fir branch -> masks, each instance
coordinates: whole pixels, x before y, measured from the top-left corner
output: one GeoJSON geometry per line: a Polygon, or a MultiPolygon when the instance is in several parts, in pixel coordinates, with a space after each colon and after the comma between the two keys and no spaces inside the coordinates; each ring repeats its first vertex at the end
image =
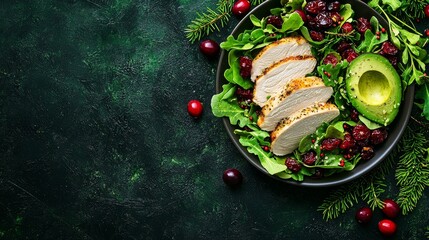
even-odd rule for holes
{"type": "MultiPolygon", "coordinates": [[[[188,38],[191,43],[193,43],[198,40],[199,40],[215,31],[220,31],[220,28],[225,26],[229,22],[231,15],[233,5],[236,0],[219,0],[219,1],[215,10],[208,8],[206,12],[202,13],[197,13],[197,18],[190,23],[185,30],[186,37],[188,38]]],[[[251,0],[251,5],[255,6],[259,5],[266,0],[251,0]]]]}
{"type": "Polygon", "coordinates": [[[418,201],[422,196],[425,188],[429,186],[429,157],[427,145],[427,141],[423,133],[419,132],[407,131],[406,136],[404,136],[404,140],[401,145],[403,149],[403,153],[400,158],[399,161],[395,176],[399,187],[398,203],[402,210],[403,215],[405,215],[412,211],[416,206],[418,201]]]}
{"type": "Polygon", "coordinates": [[[233,0],[220,0],[217,4],[216,10],[210,9],[212,8],[207,8],[207,11],[204,13],[197,13],[197,18],[191,22],[185,30],[186,36],[192,43],[211,33],[215,31],[220,31],[219,24],[223,28],[229,20],[231,15],[231,11],[233,0]]]}
{"type": "Polygon", "coordinates": [[[323,219],[327,221],[338,217],[342,213],[343,213],[348,209],[358,202],[358,198],[360,193],[362,182],[360,181],[355,181],[350,184],[342,186],[338,189],[333,192],[323,201],[322,205],[319,206],[318,211],[322,211],[323,219]]]}
{"type": "Polygon", "coordinates": [[[426,229],[426,233],[425,234],[428,240],[429,238],[429,225],[426,229]]]}

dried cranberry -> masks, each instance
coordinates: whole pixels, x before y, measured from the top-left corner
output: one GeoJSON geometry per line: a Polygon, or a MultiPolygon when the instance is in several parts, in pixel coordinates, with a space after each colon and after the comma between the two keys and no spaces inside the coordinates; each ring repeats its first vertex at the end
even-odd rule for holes
{"type": "Polygon", "coordinates": [[[321,148],[323,150],[331,151],[337,148],[338,148],[341,143],[342,140],[337,138],[327,138],[322,141],[321,148]]]}
{"type": "Polygon", "coordinates": [[[343,127],[345,131],[345,132],[350,133],[352,132],[353,127],[345,123],[344,125],[343,123],[343,127]]]}
{"type": "Polygon", "coordinates": [[[352,109],[350,113],[350,117],[352,121],[357,122],[359,121],[359,113],[356,109],[352,109]]]}
{"type": "Polygon", "coordinates": [[[367,147],[363,147],[361,151],[361,159],[364,160],[370,160],[374,155],[375,154],[374,151],[373,147],[369,146],[365,146],[367,147]]]}
{"type": "Polygon", "coordinates": [[[340,2],[336,1],[329,3],[327,7],[328,11],[338,12],[339,11],[341,6],[340,2]]]}
{"type": "Polygon", "coordinates": [[[366,32],[365,31],[369,29],[370,31],[371,27],[369,20],[365,18],[361,17],[357,19],[357,31],[362,34],[366,32]]]}
{"type": "Polygon", "coordinates": [[[314,164],[316,160],[316,153],[313,151],[312,151],[305,153],[303,156],[303,162],[307,165],[314,165],[314,164]]]}
{"type": "Polygon", "coordinates": [[[386,57],[388,59],[392,66],[397,67],[398,63],[398,57],[396,56],[385,55],[384,57],[386,57]]]}
{"type": "Polygon", "coordinates": [[[353,31],[353,25],[351,23],[347,22],[343,24],[341,28],[343,33],[349,33],[353,31]]]}
{"type": "Polygon", "coordinates": [[[294,159],[290,157],[287,157],[285,163],[285,164],[289,170],[291,170],[293,172],[297,172],[301,170],[301,165],[294,159]]]}
{"type": "Polygon", "coordinates": [[[384,41],[381,47],[381,51],[385,54],[382,55],[395,55],[397,54],[399,50],[398,49],[393,43],[386,41],[385,43],[384,41]]]}
{"type": "Polygon", "coordinates": [[[346,50],[345,50],[341,55],[343,59],[345,59],[349,62],[353,61],[357,56],[358,58],[358,55],[354,49],[350,48],[346,50]]]}
{"type": "Polygon", "coordinates": [[[303,10],[299,9],[295,10],[295,12],[299,14],[302,20],[305,22],[307,21],[307,17],[303,10]]]}
{"type": "Polygon", "coordinates": [[[338,61],[337,57],[333,54],[329,54],[324,58],[323,63],[323,64],[327,65],[328,64],[332,64],[330,65],[336,66],[338,62],[338,61]]]}
{"type": "Polygon", "coordinates": [[[356,144],[356,142],[351,135],[351,134],[346,133],[348,134],[345,134],[344,137],[344,141],[343,139],[339,147],[344,150],[353,148],[356,144]]]}
{"type": "Polygon", "coordinates": [[[358,124],[353,128],[352,135],[355,140],[359,141],[363,140],[367,140],[370,136],[371,135],[371,131],[364,125],[362,124],[358,124]]]}
{"type": "Polygon", "coordinates": [[[315,17],[314,17],[310,15],[306,15],[307,22],[310,29],[317,29],[320,27],[317,24],[316,20],[315,22],[315,17]]]}
{"type": "Polygon", "coordinates": [[[315,41],[320,41],[324,40],[324,34],[322,33],[317,31],[311,30],[310,33],[310,37],[315,41]]]}
{"type": "Polygon", "coordinates": [[[387,138],[388,134],[386,129],[382,128],[380,129],[376,129],[371,132],[370,141],[373,145],[377,145],[383,143],[387,138]]]}
{"type": "Polygon", "coordinates": [[[351,48],[351,43],[347,43],[349,42],[341,41],[343,42],[340,42],[337,48],[337,51],[340,53],[344,52],[346,50],[351,48]]]}
{"type": "Polygon", "coordinates": [[[330,16],[334,23],[340,23],[342,18],[340,14],[337,12],[330,12],[330,16]]]}
{"type": "Polygon", "coordinates": [[[330,13],[328,12],[322,12],[316,15],[315,20],[319,27],[324,28],[328,28],[332,26],[334,22],[331,17],[330,13]]]}
{"type": "Polygon", "coordinates": [[[239,58],[240,70],[240,75],[245,78],[246,78],[250,77],[251,73],[252,65],[252,59],[246,56],[242,56],[239,58]]]}
{"type": "Polygon", "coordinates": [[[235,93],[241,101],[242,100],[249,100],[253,99],[253,91],[251,89],[245,90],[239,87],[239,89],[238,87],[235,93]]]}
{"type": "Polygon", "coordinates": [[[326,2],[324,1],[319,0],[315,0],[307,3],[304,9],[305,9],[305,11],[311,14],[313,14],[315,15],[321,12],[326,10],[326,2]]]}
{"type": "Polygon", "coordinates": [[[278,28],[282,28],[283,20],[281,17],[273,15],[272,15],[267,18],[267,24],[271,24],[275,27],[278,28]]]}

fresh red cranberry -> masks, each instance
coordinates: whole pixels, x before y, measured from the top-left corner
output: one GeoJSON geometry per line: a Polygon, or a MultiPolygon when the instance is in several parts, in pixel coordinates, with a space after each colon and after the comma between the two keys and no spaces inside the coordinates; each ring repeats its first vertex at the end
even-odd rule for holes
{"type": "Polygon", "coordinates": [[[314,164],[316,160],[316,153],[313,151],[312,151],[305,153],[303,156],[303,162],[307,165],[314,165],[314,164]]]}
{"type": "Polygon", "coordinates": [[[355,140],[359,141],[363,140],[367,140],[370,136],[371,135],[371,131],[363,124],[359,124],[355,126],[352,131],[352,135],[355,140]]]}
{"type": "Polygon", "coordinates": [[[371,220],[373,213],[371,209],[367,207],[362,207],[356,212],[355,217],[358,222],[362,224],[368,223],[371,220]]]}
{"type": "Polygon", "coordinates": [[[384,205],[382,209],[383,213],[388,217],[391,218],[395,218],[399,215],[400,211],[400,207],[399,206],[394,200],[390,199],[385,199],[384,201],[384,205]]]}
{"type": "Polygon", "coordinates": [[[273,15],[272,15],[267,18],[267,24],[271,24],[275,27],[278,28],[282,28],[283,20],[281,17],[273,15]]]}
{"type": "Polygon", "coordinates": [[[386,41],[385,43],[384,41],[381,47],[381,51],[383,52],[383,55],[395,55],[397,54],[399,50],[398,49],[393,43],[386,41]]]}
{"type": "Polygon", "coordinates": [[[376,129],[371,132],[370,140],[371,144],[376,145],[383,143],[387,138],[388,134],[387,130],[384,128],[379,128],[381,129],[376,129]]]}
{"type": "Polygon", "coordinates": [[[250,10],[251,6],[251,4],[249,0],[237,0],[234,4],[232,8],[232,11],[234,15],[238,17],[242,17],[247,14],[250,10]]]}
{"type": "Polygon", "coordinates": [[[427,4],[424,8],[424,12],[427,18],[429,18],[429,4],[427,4]]]}
{"type": "Polygon", "coordinates": [[[310,32],[310,38],[311,36],[312,40],[317,41],[322,41],[324,38],[324,34],[320,32],[312,30],[310,32]]]}
{"type": "Polygon", "coordinates": [[[303,10],[299,9],[295,10],[296,13],[298,13],[304,22],[307,22],[307,18],[306,15],[303,10]]]}
{"type": "Polygon", "coordinates": [[[351,43],[350,43],[343,41],[342,42],[341,41],[337,47],[337,52],[342,53],[346,50],[351,48],[351,43]]]}
{"type": "Polygon", "coordinates": [[[424,32],[424,33],[428,38],[429,36],[429,29],[425,29],[424,32]]]}
{"type": "Polygon", "coordinates": [[[338,62],[338,58],[333,54],[332,53],[328,54],[325,58],[324,57],[323,64],[327,65],[328,64],[332,64],[330,65],[336,66],[338,62]]]}
{"type": "Polygon", "coordinates": [[[252,65],[252,59],[246,56],[242,56],[239,58],[240,70],[240,75],[245,78],[246,78],[250,77],[251,73],[252,65]]]}
{"type": "Polygon", "coordinates": [[[330,2],[327,7],[327,9],[328,11],[337,12],[340,10],[341,5],[339,1],[333,1],[335,2],[330,2]]]}
{"type": "Polygon", "coordinates": [[[357,25],[356,27],[358,32],[362,34],[365,33],[366,30],[370,30],[371,28],[371,26],[369,20],[365,18],[362,17],[357,19],[357,25]]]}
{"type": "Polygon", "coordinates": [[[299,172],[301,169],[301,165],[294,159],[290,157],[287,157],[285,163],[285,164],[289,170],[291,170],[293,172],[299,172]]]}
{"type": "Polygon", "coordinates": [[[199,46],[200,51],[205,55],[209,57],[214,57],[218,55],[219,51],[220,50],[219,45],[216,41],[208,39],[201,42],[199,46]]]}
{"type": "Polygon", "coordinates": [[[315,20],[317,25],[322,28],[328,28],[332,26],[334,22],[331,17],[330,13],[328,12],[322,12],[318,14],[317,15],[314,20],[315,20]]]}
{"type": "Polygon", "coordinates": [[[359,113],[356,109],[352,109],[350,113],[350,117],[352,121],[357,122],[359,122],[359,113]]]}
{"type": "Polygon", "coordinates": [[[344,141],[343,139],[340,145],[339,144],[340,149],[343,149],[344,150],[353,148],[356,144],[356,142],[351,135],[351,134],[348,133],[344,135],[344,141]]]}
{"type": "Polygon", "coordinates": [[[388,219],[383,219],[385,220],[381,220],[378,224],[379,231],[384,235],[386,236],[390,236],[394,234],[396,231],[396,227],[397,229],[396,223],[388,219]]]}
{"type": "Polygon", "coordinates": [[[347,22],[345,22],[341,27],[342,32],[345,33],[349,33],[353,31],[353,25],[351,23],[347,22]]]}
{"type": "Polygon", "coordinates": [[[374,157],[375,153],[373,147],[369,146],[364,146],[361,151],[361,159],[365,161],[367,161],[374,157]]]}
{"type": "Polygon", "coordinates": [[[234,168],[231,168],[224,171],[222,178],[225,184],[231,187],[237,187],[242,183],[243,179],[243,178],[242,174],[238,170],[234,168]]]}
{"type": "Polygon", "coordinates": [[[331,151],[339,147],[342,141],[341,139],[335,138],[327,138],[323,140],[321,144],[321,149],[324,150],[331,151]]]}
{"type": "Polygon", "coordinates": [[[197,118],[201,116],[203,111],[203,106],[201,102],[197,100],[191,100],[188,102],[187,109],[187,110],[190,116],[197,118]]]}
{"type": "Polygon", "coordinates": [[[326,3],[325,1],[317,0],[313,0],[315,1],[311,1],[306,4],[305,8],[304,8],[307,13],[313,14],[315,15],[321,12],[326,10],[326,3]]]}

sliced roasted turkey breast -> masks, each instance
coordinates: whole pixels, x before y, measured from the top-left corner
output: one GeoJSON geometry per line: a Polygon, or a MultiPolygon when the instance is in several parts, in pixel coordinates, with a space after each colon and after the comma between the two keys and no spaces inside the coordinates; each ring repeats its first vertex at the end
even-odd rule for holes
{"type": "Polygon", "coordinates": [[[282,156],[293,152],[298,146],[302,138],[310,134],[315,132],[316,128],[320,126],[324,122],[329,122],[339,115],[339,110],[334,104],[328,103],[318,103],[298,111],[281,121],[276,128],[271,134],[271,150],[275,155],[282,156]]]}
{"type": "Polygon", "coordinates": [[[278,62],[285,58],[293,56],[298,56],[311,55],[311,45],[301,36],[295,36],[283,38],[263,48],[253,60],[252,62],[251,79],[253,81],[255,81],[257,77],[261,75],[265,69],[278,62]]]}
{"type": "Polygon", "coordinates": [[[264,72],[264,74],[257,78],[254,87],[254,96],[253,101],[260,106],[263,107],[269,98],[274,95],[278,92],[291,80],[297,78],[303,77],[313,71],[316,65],[317,61],[313,56],[308,55],[306,56],[299,56],[289,57],[284,59],[268,68],[264,72]]]}
{"type": "Polygon", "coordinates": [[[323,80],[317,77],[304,77],[291,80],[280,92],[270,98],[267,103],[263,108],[257,122],[260,128],[267,131],[273,131],[279,122],[290,115],[299,110],[316,103],[324,103],[330,98],[333,92],[333,88],[324,86],[323,80]]]}

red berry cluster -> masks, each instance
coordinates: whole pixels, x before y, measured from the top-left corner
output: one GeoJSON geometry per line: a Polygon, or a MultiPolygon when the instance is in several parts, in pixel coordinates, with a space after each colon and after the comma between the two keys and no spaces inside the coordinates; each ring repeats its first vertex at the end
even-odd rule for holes
{"type": "MultiPolygon", "coordinates": [[[[382,234],[386,236],[390,236],[395,233],[397,228],[396,223],[392,219],[396,218],[400,213],[400,208],[398,204],[394,200],[390,199],[385,199],[382,211],[387,218],[383,219],[378,222],[378,226],[379,230],[382,234]]],[[[355,217],[359,224],[366,224],[370,222],[373,215],[373,211],[367,207],[362,207],[356,212],[355,217]]]]}
{"type": "Polygon", "coordinates": [[[244,78],[249,78],[251,74],[252,64],[252,59],[247,56],[241,56],[239,59],[240,71],[240,75],[244,78]]]}
{"type": "Polygon", "coordinates": [[[339,1],[328,2],[321,0],[314,0],[308,2],[304,8],[304,11],[298,10],[297,13],[299,14],[310,30],[310,34],[311,38],[315,41],[321,41],[325,38],[323,31],[333,26],[337,26],[343,20],[339,12],[341,5],[339,1]]]}

